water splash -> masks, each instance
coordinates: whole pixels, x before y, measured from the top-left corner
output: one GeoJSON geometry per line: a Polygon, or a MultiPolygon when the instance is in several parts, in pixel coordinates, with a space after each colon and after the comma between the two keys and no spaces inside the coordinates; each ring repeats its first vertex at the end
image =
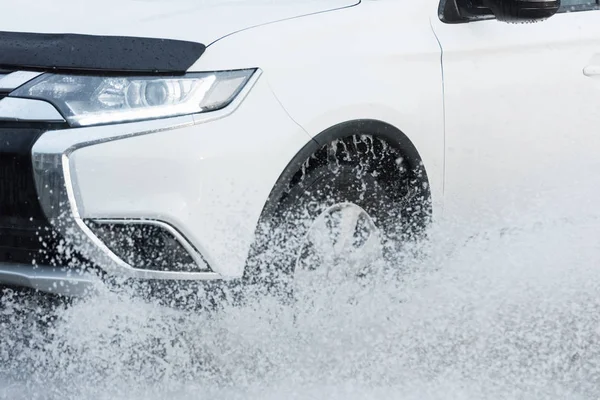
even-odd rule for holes
{"type": "Polygon", "coordinates": [[[166,397],[186,399],[209,398],[231,399],[322,398],[473,399],[555,398],[590,399],[600,397],[600,295],[600,269],[599,220],[583,214],[579,219],[558,220],[519,217],[517,223],[489,226],[482,232],[447,221],[436,224],[423,258],[404,261],[402,267],[411,270],[400,280],[381,275],[357,286],[329,288],[327,282],[309,306],[294,311],[267,297],[242,307],[226,304],[218,311],[184,311],[147,302],[127,294],[107,291],[69,307],[57,307],[55,320],[40,320],[46,306],[13,298],[4,298],[0,326],[0,397],[21,398],[157,399],[166,397]]]}

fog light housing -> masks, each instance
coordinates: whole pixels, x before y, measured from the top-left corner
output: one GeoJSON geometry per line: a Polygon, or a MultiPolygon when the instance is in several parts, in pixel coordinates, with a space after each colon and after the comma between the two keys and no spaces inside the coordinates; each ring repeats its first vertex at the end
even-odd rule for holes
{"type": "Polygon", "coordinates": [[[210,268],[197,250],[176,230],[171,226],[163,222],[156,221],[134,220],[85,220],[86,224],[101,241],[119,258],[134,269],[158,272],[211,272],[210,268]]]}

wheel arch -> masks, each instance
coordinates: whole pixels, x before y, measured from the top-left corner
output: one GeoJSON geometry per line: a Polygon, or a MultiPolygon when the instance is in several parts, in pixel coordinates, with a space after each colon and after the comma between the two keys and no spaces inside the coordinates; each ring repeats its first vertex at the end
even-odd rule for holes
{"type": "Polygon", "coordinates": [[[431,214],[431,191],[426,168],[419,152],[409,137],[398,128],[384,121],[373,119],[359,119],[345,121],[332,126],[315,135],[312,140],[299,150],[280,175],[269,195],[261,214],[261,218],[271,215],[297,172],[302,168],[303,163],[323,146],[335,140],[358,134],[369,135],[385,140],[399,149],[409,167],[409,171],[423,186],[428,202],[429,214],[431,214]]]}

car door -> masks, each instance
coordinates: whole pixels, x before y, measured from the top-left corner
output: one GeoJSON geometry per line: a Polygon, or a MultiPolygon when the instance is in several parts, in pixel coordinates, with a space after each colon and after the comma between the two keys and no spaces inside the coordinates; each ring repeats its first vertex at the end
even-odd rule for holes
{"type": "Polygon", "coordinates": [[[556,216],[581,212],[582,207],[595,210],[600,188],[600,12],[595,0],[564,0],[560,13],[545,21],[525,24],[507,24],[491,19],[452,24],[443,22],[437,15],[432,18],[432,26],[442,48],[445,98],[445,133],[446,137],[445,186],[446,214],[478,219],[484,216],[499,216],[503,219],[540,212],[556,216]]]}

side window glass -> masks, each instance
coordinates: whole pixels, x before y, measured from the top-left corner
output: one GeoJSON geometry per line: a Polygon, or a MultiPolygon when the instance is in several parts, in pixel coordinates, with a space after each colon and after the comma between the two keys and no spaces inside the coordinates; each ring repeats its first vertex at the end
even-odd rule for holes
{"type": "Polygon", "coordinates": [[[598,4],[599,4],[598,0],[561,0],[561,12],[580,11],[598,9],[598,4]]]}

